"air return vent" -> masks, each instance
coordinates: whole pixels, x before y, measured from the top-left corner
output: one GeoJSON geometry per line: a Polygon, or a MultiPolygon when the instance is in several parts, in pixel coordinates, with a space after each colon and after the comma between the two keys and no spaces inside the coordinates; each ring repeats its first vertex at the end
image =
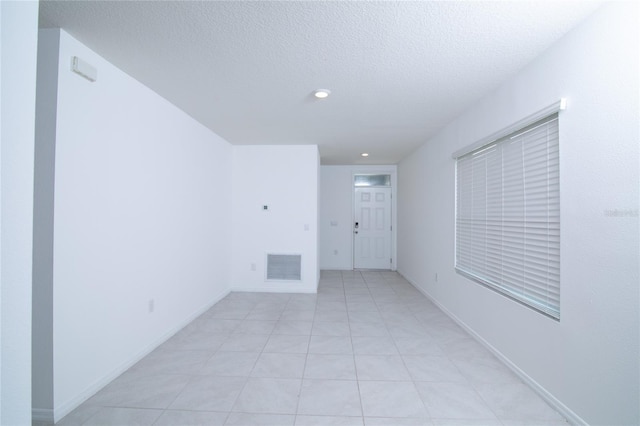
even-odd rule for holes
{"type": "Polygon", "coordinates": [[[280,280],[301,281],[301,255],[297,254],[267,254],[267,280],[280,280]]]}

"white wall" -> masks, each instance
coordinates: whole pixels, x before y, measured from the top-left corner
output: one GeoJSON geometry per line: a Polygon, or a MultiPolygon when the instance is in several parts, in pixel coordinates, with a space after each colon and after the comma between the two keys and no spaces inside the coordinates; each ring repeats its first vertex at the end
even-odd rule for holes
{"type": "Polygon", "coordinates": [[[320,205],[320,239],[319,243],[320,259],[320,268],[324,270],[353,270],[353,183],[352,168],[348,166],[321,166],[320,205]]]}
{"type": "MultiPolygon", "coordinates": [[[[392,179],[392,191],[395,195],[397,184],[397,169],[396,165],[368,166],[347,165],[343,166],[321,166],[320,205],[320,242],[319,246],[320,254],[320,268],[324,270],[353,270],[353,208],[354,204],[353,179],[354,174],[390,174],[392,179]]],[[[397,207],[397,196],[393,195],[392,220],[393,229],[397,228],[395,211],[397,207]]],[[[395,238],[396,233],[392,232],[392,269],[396,268],[395,238]]]]}
{"type": "Polygon", "coordinates": [[[22,425],[31,423],[31,294],[32,260],[33,194],[35,98],[38,2],[15,2],[1,1],[0,6],[0,137],[1,183],[0,260],[0,425],[22,425]]]}
{"type": "Polygon", "coordinates": [[[59,31],[40,31],[38,38],[38,63],[36,107],[35,150],[34,191],[33,272],[32,298],[33,302],[32,347],[32,406],[37,407],[34,411],[34,419],[50,419],[53,415],[54,402],[53,385],[53,238],[54,216],[55,148],[58,77],[59,31]]]}
{"type": "Polygon", "coordinates": [[[640,424],[639,403],[639,238],[638,215],[639,189],[639,57],[638,6],[631,3],[615,3],[600,10],[514,77],[455,120],[440,133],[399,165],[399,271],[517,368],[574,421],[592,424],[640,424]],[[524,307],[454,273],[454,162],[450,154],[561,98],[568,97],[568,109],[560,114],[561,177],[561,320],[557,322],[524,307]]]}
{"type": "Polygon", "coordinates": [[[318,182],[319,155],[316,145],[303,146],[233,146],[233,197],[232,286],[235,291],[281,291],[316,292],[319,277],[318,256],[318,182]],[[266,253],[302,254],[302,282],[265,281],[266,253]],[[268,205],[268,210],[263,210],[264,205],[268,205]]]}
{"type": "MultiPolygon", "coordinates": [[[[53,359],[55,419],[61,417],[229,291],[231,175],[232,150],[230,145],[159,96],[118,69],[62,31],[60,35],[55,145],[55,170],[53,296],[53,359]],[[98,80],[93,84],[70,71],[70,59],[76,55],[98,69],[98,80]],[[148,312],[151,299],[155,305],[154,313],[148,312]]],[[[55,38],[56,29],[46,33],[55,38]]]]}

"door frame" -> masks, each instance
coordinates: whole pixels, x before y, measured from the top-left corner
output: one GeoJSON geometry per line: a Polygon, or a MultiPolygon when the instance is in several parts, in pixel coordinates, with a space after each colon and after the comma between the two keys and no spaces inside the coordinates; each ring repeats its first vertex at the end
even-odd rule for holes
{"type": "MultiPolygon", "coordinates": [[[[394,165],[387,166],[356,166],[352,169],[350,185],[351,185],[351,218],[350,229],[353,234],[353,225],[355,221],[355,191],[354,180],[356,175],[365,175],[386,174],[390,175],[391,183],[391,224],[392,228],[391,233],[390,249],[392,262],[391,260],[390,271],[397,271],[397,180],[397,167],[394,165]]],[[[355,269],[355,251],[354,236],[352,233],[351,240],[351,269],[355,269]]]]}

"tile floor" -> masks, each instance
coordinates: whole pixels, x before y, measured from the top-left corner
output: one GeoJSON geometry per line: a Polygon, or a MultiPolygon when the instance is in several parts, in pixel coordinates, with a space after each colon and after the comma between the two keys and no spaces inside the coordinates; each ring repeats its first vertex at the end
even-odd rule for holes
{"type": "Polygon", "coordinates": [[[301,425],[565,425],[567,421],[398,274],[393,272],[323,271],[317,295],[291,294],[232,293],[59,422],[58,425],[301,425]]]}

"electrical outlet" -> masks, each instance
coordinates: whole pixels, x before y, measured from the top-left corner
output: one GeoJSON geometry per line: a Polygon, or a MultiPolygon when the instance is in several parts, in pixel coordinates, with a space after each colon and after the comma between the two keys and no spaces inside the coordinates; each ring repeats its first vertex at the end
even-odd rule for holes
{"type": "Polygon", "coordinates": [[[256,263],[251,263],[251,271],[256,271],[257,267],[256,268],[256,263]]]}
{"type": "Polygon", "coordinates": [[[338,255],[338,251],[336,248],[333,252],[334,255],[338,255]]]}
{"type": "Polygon", "coordinates": [[[155,303],[154,299],[150,299],[148,303],[148,311],[149,313],[153,313],[155,309],[155,303]]]}

